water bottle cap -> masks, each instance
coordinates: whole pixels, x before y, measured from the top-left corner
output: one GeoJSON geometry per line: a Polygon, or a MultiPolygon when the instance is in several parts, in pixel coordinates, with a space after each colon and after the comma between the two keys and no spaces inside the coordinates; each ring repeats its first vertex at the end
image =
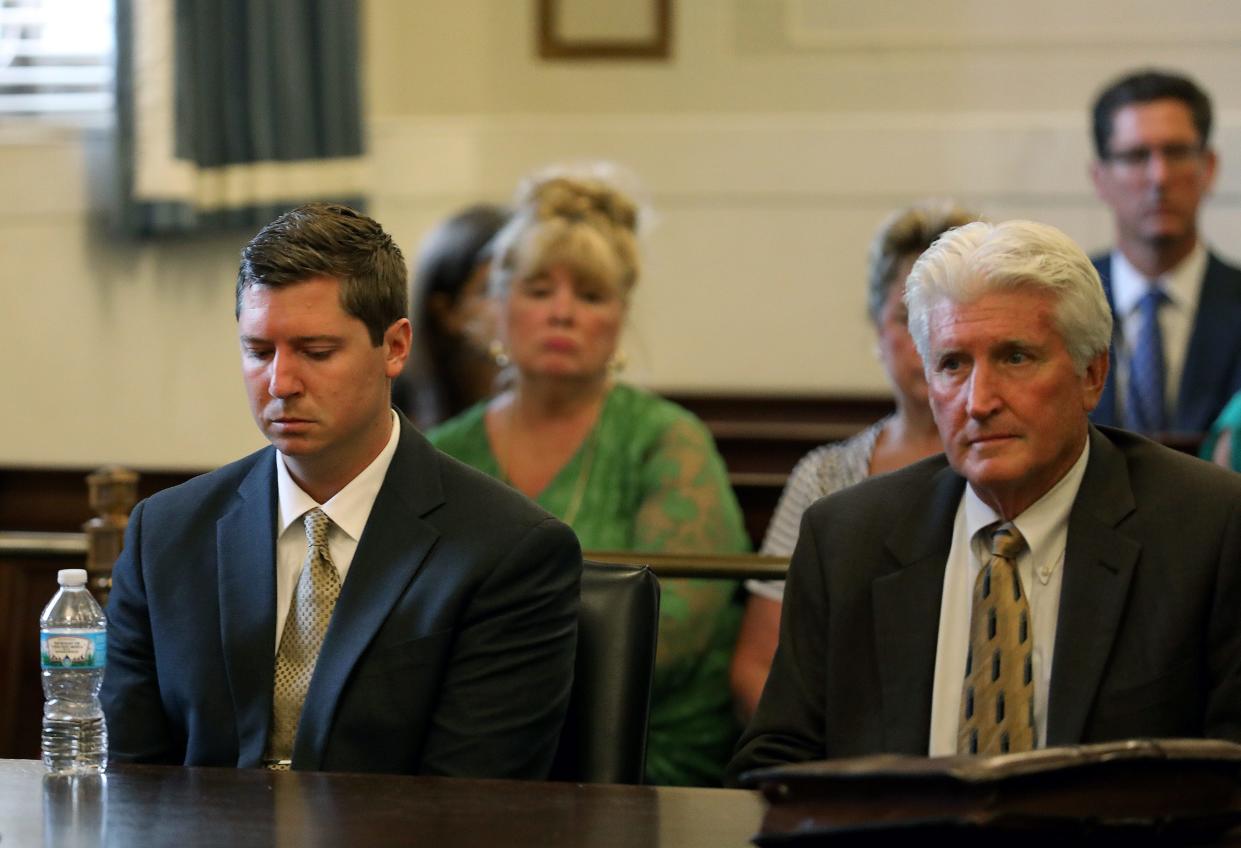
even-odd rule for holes
{"type": "Polygon", "coordinates": [[[87,581],[87,573],[85,569],[62,569],[58,571],[57,578],[60,586],[71,587],[84,586],[87,581]]]}

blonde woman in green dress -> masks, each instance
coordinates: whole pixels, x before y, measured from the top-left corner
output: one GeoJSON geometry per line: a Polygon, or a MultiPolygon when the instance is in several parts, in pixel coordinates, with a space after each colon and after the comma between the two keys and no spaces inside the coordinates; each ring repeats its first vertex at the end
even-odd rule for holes
{"type": "MultiPolygon", "coordinates": [[[[747,551],[748,542],[723,463],[705,426],[683,408],[613,379],[614,361],[639,268],[636,237],[637,209],[631,200],[608,183],[592,178],[554,176],[531,179],[519,194],[514,217],[497,238],[490,283],[498,310],[496,355],[511,369],[512,387],[429,433],[438,448],[513,486],[574,527],[584,550],[726,553],[747,551]]],[[[662,784],[718,785],[739,729],[732,711],[728,683],[728,663],[740,616],[735,583],[715,580],[664,580],[647,760],[647,782],[662,784]]]]}

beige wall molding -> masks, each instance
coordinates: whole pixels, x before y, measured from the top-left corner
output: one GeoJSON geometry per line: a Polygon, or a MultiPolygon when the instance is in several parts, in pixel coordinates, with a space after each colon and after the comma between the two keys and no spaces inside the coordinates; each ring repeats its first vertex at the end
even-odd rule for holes
{"type": "MultiPolygon", "coordinates": [[[[1065,0],[1040,0],[1036,3],[980,3],[975,0],[886,0],[882,3],[857,0],[783,0],[784,32],[791,50],[835,50],[908,49],[1002,51],[1016,47],[1058,50],[1100,47],[1216,46],[1241,42],[1241,20],[1235,3],[1203,0],[1170,4],[1161,0],[1126,0],[1125,14],[1118,16],[1116,4],[1065,0]]],[[[778,14],[773,3],[768,14],[778,14]]]]}

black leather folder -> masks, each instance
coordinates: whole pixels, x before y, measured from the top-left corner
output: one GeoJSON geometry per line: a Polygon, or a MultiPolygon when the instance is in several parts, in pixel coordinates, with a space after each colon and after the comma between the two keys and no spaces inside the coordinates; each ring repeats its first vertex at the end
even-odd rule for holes
{"type": "Polygon", "coordinates": [[[770,804],[755,843],[762,846],[922,845],[942,835],[952,845],[1061,847],[1065,845],[1240,845],[1241,811],[1241,745],[1212,740],[1134,740],[1122,742],[1042,749],[1027,753],[985,757],[954,756],[933,758],[884,755],[813,762],[756,770],[743,775],[744,784],[759,787],[770,804]]]}

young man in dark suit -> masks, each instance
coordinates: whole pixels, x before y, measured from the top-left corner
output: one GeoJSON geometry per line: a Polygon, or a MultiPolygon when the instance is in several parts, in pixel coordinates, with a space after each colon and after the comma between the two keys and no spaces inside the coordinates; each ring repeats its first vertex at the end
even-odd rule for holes
{"type": "Polygon", "coordinates": [[[236,307],[243,372],[254,420],[272,446],[140,503],[132,515],[109,601],[109,662],[102,693],[113,761],[527,778],[546,777],[565,715],[574,663],[581,554],[573,532],[510,489],[438,453],[389,403],[391,380],[400,373],[410,346],[405,263],[399,250],[376,222],[341,205],[313,204],[290,211],[264,228],[245,248],[237,282],[236,307]]]}

